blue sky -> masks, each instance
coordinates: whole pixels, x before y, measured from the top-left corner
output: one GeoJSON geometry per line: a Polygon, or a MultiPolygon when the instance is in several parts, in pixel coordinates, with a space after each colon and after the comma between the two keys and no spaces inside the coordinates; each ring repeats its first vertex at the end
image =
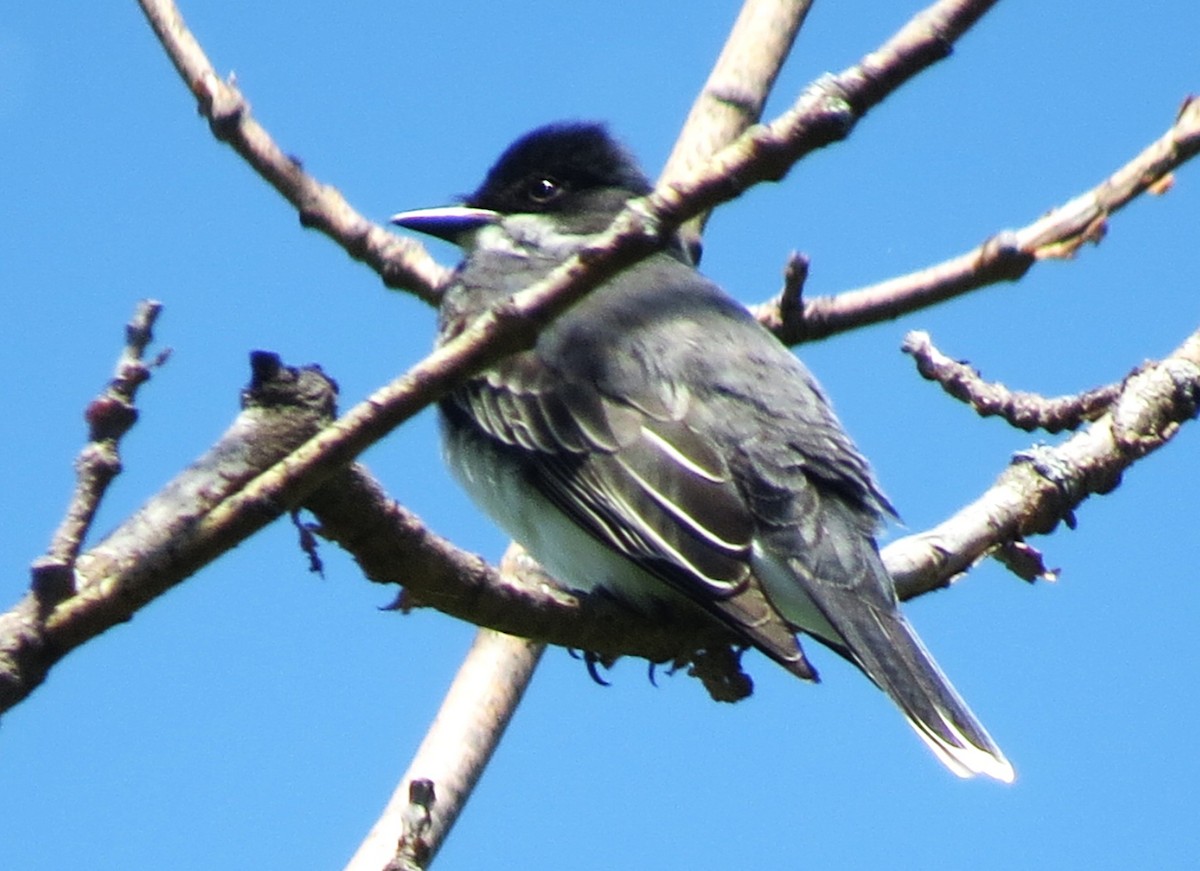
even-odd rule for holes
{"type": "MultiPolygon", "coordinates": [[[[736,867],[1189,868],[1200,854],[1200,757],[1190,733],[1200,714],[1195,691],[1200,438],[1194,428],[1132,471],[1116,493],[1081,507],[1078,528],[1035,541],[1063,579],[1031,588],[987,562],[955,589],[910,604],[909,617],[1019,770],[1014,786],[960,781],[943,771],[877,691],[825,650],[811,650],[825,682],[806,687],[759,657],[747,657],[758,691],[747,703],[719,707],[683,675],[648,683],[643,662],[621,661],[604,690],[561,650],[550,651],[496,758],[438,861],[438,868],[717,869],[736,867]]],[[[318,362],[339,380],[347,407],[421,357],[432,341],[432,311],[381,283],[320,235],[301,229],[291,209],[209,133],[133,2],[54,8],[18,3],[0,21],[0,273],[4,286],[0,363],[7,373],[0,545],[4,606],[16,601],[68,498],[84,406],[108,377],[134,302],[149,295],[166,303],[157,335],[175,354],[141,394],[142,419],[124,445],[125,470],[105,504],[96,530],[107,531],[214,440],[234,416],[251,349],[274,349],[292,364],[318,362]]],[[[474,632],[432,611],[404,617],[379,610],[392,592],[365,582],[347,557],[327,547],[325,580],[310,575],[289,527],[277,524],[65,661],[0,727],[0,864],[14,868],[333,868],[348,859],[402,772],[474,632]]],[[[1167,129],[1182,98],[1200,88],[1200,8],[1188,0],[1135,4],[1002,3],[942,62],[872,113],[846,142],[811,157],[781,184],[753,191],[715,215],[706,238],[705,272],[748,303],[773,294],[788,250],[811,255],[810,294],[845,290],[954,255],[1093,186],[1167,129]]],[[[475,185],[501,147],[525,129],[558,118],[605,118],[656,173],[737,9],[716,2],[458,4],[362,2],[346,4],[186,3],[182,10],[219,70],[234,72],[260,119],[288,151],[370,217],[442,202],[475,185]]],[[[1107,239],[1072,262],[1041,265],[1021,282],[802,349],[913,532],[937,522],[985,489],[1013,453],[1038,439],[972,415],[918,377],[897,349],[907,329],[927,329],[943,349],[1013,387],[1059,395],[1118,379],[1137,362],[1167,353],[1198,325],[1200,166],[1185,166],[1169,196],[1140,200],[1113,220],[1107,239]]],[[[505,542],[445,476],[428,414],[364,457],[393,495],[459,544],[496,559],[505,542]]],[[[780,112],[814,75],[848,66],[898,28],[917,4],[818,3],[767,111],[780,112]]]]}

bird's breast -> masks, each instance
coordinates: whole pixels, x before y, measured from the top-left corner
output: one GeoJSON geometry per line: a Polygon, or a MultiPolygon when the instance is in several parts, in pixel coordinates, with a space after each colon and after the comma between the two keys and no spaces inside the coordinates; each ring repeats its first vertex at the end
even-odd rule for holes
{"type": "Polygon", "coordinates": [[[547,572],[565,587],[586,593],[601,588],[639,610],[653,614],[664,601],[675,601],[675,594],[644,571],[591,536],[552,503],[530,482],[527,470],[514,449],[501,446],[467,422],[442,409],[440,416],[443,449],[447,465],[476,505],[537,560],[547,572]]]}

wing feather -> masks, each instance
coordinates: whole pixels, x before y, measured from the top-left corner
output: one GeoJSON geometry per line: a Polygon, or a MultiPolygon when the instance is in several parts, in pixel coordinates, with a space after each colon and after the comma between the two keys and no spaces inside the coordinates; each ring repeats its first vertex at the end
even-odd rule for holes
{"type": "Polygon", "coordinates": [[[753,515],[720,451],[689,424],[687,399],[676,392],[670,404],[649,400],[639,405],[586,389],[566,378],[549,378],[537,361],[519,354],[461,388],[446,401],[468,413],[464,416],[524,462],[529,482],[589,533],[735,629],[778,662],[804,678],[815,679],[817,675],[804,658],[790,626],[776,613],[749,566],[755,525],[753,515]]]}

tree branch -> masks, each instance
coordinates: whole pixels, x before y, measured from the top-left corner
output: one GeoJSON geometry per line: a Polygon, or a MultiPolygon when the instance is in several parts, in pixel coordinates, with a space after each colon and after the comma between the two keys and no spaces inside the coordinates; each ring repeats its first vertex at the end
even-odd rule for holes
{"type": "Polygon", "coordinates": [[[541,656],[543,645],[482,629],[477,635],[418,751],[387,806],[347,866],[345,871],[378,871],[383,868],[420,869],[427,867],[440,848],[500,740],[541,656]]]}
{"type": "Polygon", "coordinates": [[[1049,398],[1025,391],[1013,391],[998,382],[985,382],[977,371],[965,363],[948,358],[935,347],[927,332],[915,331],[906,335],[901,350],[913,357],[922,376],[941,385],[946,393],[970,405],[981,417],[999,416],[1015,427],[1028,431],[1043,429],[1051,433],[1077,429],[1085,420],[1094,420],[1104,413],[1120,394],[1124,382],[1102,386],[1073,395],[1049,398]]]}
{"type": "Polygon", "coordinates": [[[150,377],[150,367],[142,360],[162,304],[146,299],[139,304],[125,330],[126,342],[117,364],[115,374],[103,393],[89,404],[85,416],[89,425],[89,441],[76,460],[77,484],[64,517],[52,538],[47,554],[35,560],[31,568],[30,592],[12,610],[0,616],[0,712],[6,708],[6,699],[20,700],[41,682],[55,659],[43,630],[47,612],[74,592],[74,571],[82,545],[109,484],[120,471],[119,441],[138,419],[134,402],[138,388],[150,377]]]}
{"type": "Polygon", "coordinates": [[[476,555],[463,551],[427,528],[417,516],[388,497],[381,486],[359,465],[334,476],[305,500],[305,507],[318,519],[318,532],[350,553],[370,581],[403,587],[395,606],[403,610],[427,606],[454,617],[510,635],[593,652],[605,660],[631,654],[656,662],[674,661],[687,651],[729,644],[734,639],[726,630],[691,613],[675,615],[674,620],[652,619],[603,596],[578,596],[562,588],[519,549],[511,549],[506,559],[508,569],[501,572],[476,555]]]}
{"type": "Polygon", "coordinates": [[[162,306],[154,300],[142,300],[125,330],[126,343],[117,363],[115,373],[105,390],[87,406],[85,416],[89,429],[89,441],[76,460],[76,487],[63,520],[53,535],[46,554],[34,562],[32,590],[39,596],[42,608],[50,607],[56,599],[69,594],[71,573],[80,549],[110,483],[121,471],[119,442],[137,421],[136,394],[139,387],[151,377],[151,368],[165,360],[165,354],[150,364],[144,363],[144,353],[153,340],[152,329],[162,306]]]}
{"type": "Polygon", "coordinates": [[[999,232],[974,249],[933,266],[860,289],[798,303],[798,298],[781,295],[755,308],[756,316],[788,345],[819,339],[844,331],[887,320],[1002,281],[1017,281],[1038,261],[1072,257],[1085,242],[1098,243],[1107,230],[1107,218],[1144,192],[1162,193],[1169,189],[1173,171],[1200,152],[1200,99],[1187,98],[1170,129],[1107,179],[1019,230],[999,232]]]}
{"type": "MultiPolygon", "coordinates": [[[[685,178],[697,171],[712,155],[732,142],[750,126],[760,120],[763,107],[784,62],[790,54],[796,36],[811,6],[811,0],[746,0],[704,86],[693,105],[659,179],[660,186],[685,178]]],[[[709,212],[705,211],[695,216],[681,229],[699,261],[699,244],[709,212]]]]}
{"type": "Polygon", "coordinates": [[[1200,330],[1192,334],[1170,355],[1127,378],[1108,411],[1087,428],[1056,447],[1035,446],[1018,455],[987,492],[952,517],[931,530],[896,541],[883,550],[884,560],[902,598],[909,598],[945,585],[998,545],[1008,542],[1020,542],[1029,535],[1050,533],[1062,519],[1074,526],[1073,510],[1091,494],[1107,494],[1117,487],[1126,468],[1171,440],[1185,421],[1195,418],[1200,397],[1200,330]]]}
{"type": "Polygon", "coordinates": [[[795,163],[812,151],[847,137],[858,121],[875,106],[922,70],[949,55],[952,45],[994,4],[996,0],[940,0],[916,15],[882,46],[842,73],[822,77],[807,88],[793,107],[765,126],[755,126],[698,168],[692,177],[658,187],[648,198],[646,208],[649,217],[671,229],[689,218],[740,195],[756,183],[781,180],[795,163]]]}
{"type": "MultiPolygon", "coordinates": [[[[1107,412],[1083,431],[1056,448],[1032,447],[1021,455],[977,501],[934,529],[898,540],[883,550],[884,561],[904,599],[942,587],[994,548],[1032,535],[1050,532],[1088,496],[1112,491],[1126,467],[1170,440],[1183,422],[1194,417],[1200,392],[1200,330],[1166,358],[1127,378],[1107,412]]],[[[719,630],[676,614],[673,621],[648,620],[597,596],[577,597],[559,589],[547,577],[516,572],[506,577],[429,532],[414,515],[387,499],[374,483],[376,497],[350,500],[357,508],[373,504],[374,519],[365,521],[361,515],[343,515],[338,503],[326,501],[344,486],[330,482],[308,504],[321,521],[322,532],[353,553],[369,579],[406,586],[405,606],[427,605],[467,621],[513,634],[610,656],[633,655],[656,661],[686,657],[687,652],[729,643],[730,638],[719,630]]]]}
{"type": "MultiPolygon", "coordinates": [[[[826,77],[811,86],[794,107],[770,125],[753,129],[709,160],[693,177],[662,185],[645,200],[628,208],[600,242],[573,258],[527,298],[530,303],[549,292],[559,284],[571,284],[571,293],[562,291],[561,305],[548,306],[548,314],[557,313],[605,278],[661,246],[682,222],[737,196],[757,182],[780,179],[793,164],[809,152],[847,136],[859,117],[914,75],[948,54],[951,46],[996,0],[941,0],[917,15],[883,46],[840,75],[826,77]]],[[[435,300],[446,274],[417,243],[396,237],[353,212],[334,189],[316,182],[279,148],[251,116],[245,98],[230,82],[221,81],[171,0],[138,0],[157,35],[218,138],[234,147],[262,176],[300,210],[302,223],[322,229],[354,256],[378,271],[389,285],[409,288],[426,300],[435,300]]]]}
{"type": "MultiPolygon", "coordinates": [[[[333,414],[333,384],[316,370],[284,369],[274,355],[259,353],[253,356],[254,381],[243,396],[243,411],[217,443],[202,458],[179,475],[103,541],[79,555],[65,576],[60,595],[43,607],[36,588],[0,619],[0,713],[18,703],[42,682],[51,667],[73,649],[118,623],[126,621],[141,607],[241,541],[194,534],[199,519],[314,433],[333,414]]],[[[284,509],[260,509],[271,520],[284,509]]]]}
{"type": "Polygon", "coordinates": [[[745,129],[759,121],[767,98],[811,5],[811,0],[746,0],[704,86],[694,102],[660,177],[660,184],[668,184],[678,178],[685,178],[696,171],[715,153],[740,136],[745,129]]]}
{"type": "Polygon", "coordinates": [[[221,80],[172,0],[139,0],[140,6],[183,81],[197,100],[199,112],[208,121],[215,138],[230,145],[257,173],[298,209],[302,226],[318,229],[342,247],[352,258],[363,262],[379,273],[388,287],[407,289],[426,301],[436,301],[449,271],[434,261],[420,242],[394,234],[368,220],[351,207],[337,190],[305,173],[299,161],[283,152],[265,129],[252,117],[249,104],[232,80],[221,80]]]}

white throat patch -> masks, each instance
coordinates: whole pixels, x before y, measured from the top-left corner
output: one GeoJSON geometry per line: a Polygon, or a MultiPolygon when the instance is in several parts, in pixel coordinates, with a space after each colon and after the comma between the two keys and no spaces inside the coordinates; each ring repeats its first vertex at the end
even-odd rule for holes
{"type": "Polygon", "coordinates": [[[534,214],[519,214],[506,217],[499,222],[481,227],[473,236],[471,248],[484,250],[526,258],[531,257],[565,259],[589,243],[594,237],[588,234],[576,234],[564,233],[557,229],[553,220],[547,216],[534,214]]]}

